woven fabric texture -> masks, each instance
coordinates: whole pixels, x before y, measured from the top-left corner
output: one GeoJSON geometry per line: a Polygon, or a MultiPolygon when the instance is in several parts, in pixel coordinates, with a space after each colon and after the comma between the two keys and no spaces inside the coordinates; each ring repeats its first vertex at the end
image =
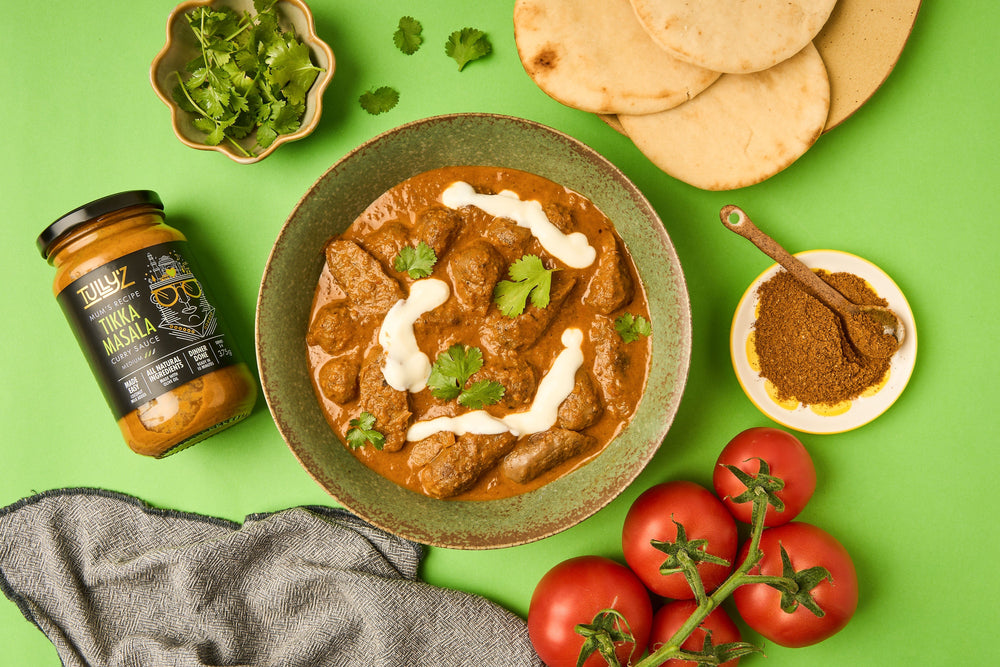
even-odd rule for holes
{"type": "Polygon", "coordinates": [[[249,516],[240,524],[205,516],[153,508],[137,498],[97,489],[60,489],[27,498],[0,510],[0,589],[50,639],[65,666],[273,665],[277,666],[336,665],[458,667],[473,665],[536,667],[541,664],[530,645],[523,619],[482,597],[430,585],[417,577],[424,547],[377,529],[342,509],[303,507],[249,516]]]}

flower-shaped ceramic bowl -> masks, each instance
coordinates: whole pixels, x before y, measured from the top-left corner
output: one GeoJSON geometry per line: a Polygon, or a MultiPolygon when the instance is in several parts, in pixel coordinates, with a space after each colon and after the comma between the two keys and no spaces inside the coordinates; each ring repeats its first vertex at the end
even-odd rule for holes
{"type": "Polygon", "coordinates": [[[280,134],[265,150],[255,146],[255,132],[239,142],[242,150],[225,141],[217,145],[206,144],[206,135],[194,125],[195,115],[180,108],[173,98],[173,90],[179,81],[177,73],[185,71],[185,66],[199,53],[196,39],[185,17],[186,12],[205,6],[228,7],[238,12],[254,13],[253,0],[187,0],[176,7],[169,16],[166,29],[166,43],[154,59],[150,71],[150,78],[154,91],[170,110],[174,132],[183,143],[195,149],[217,151],[242,164],[258,162],[273,152],[284,143],[303,138],[312,132],[318,124],[321,115],[323,94],[334,75],[335,59],[331,48],[317,36],[311,11],[302,0],[279,0],[276,6],[281,29],[294,31],[300,41],[308,46],[313,64],[322,69],[306,95],[305,112],[298,129],[292,133],[280,134]]]}
{"type": "Polygon", "coordinates": [[[301,199],[279,233],[264,271],[257,307],[256,336],[257,359],[266,400],[279,431],[301,464],[337,501],[374,525],[424,544],[465,549],[497,548],[535,541],[575,525],[612,501],[634,480],[658,450],[675,416],[687,377],[691,346],[690,306],[685,281],[676,252],[659,217],[641,192],[610,162],[575,139],[532,121],[490,114],[454,114],[409,123],[371,139],[332,166],[301,199]],[[652,357],[648,382],[637,412],[625,430],[594,460],[538,489],[514,497],[485,501],[435,500],[396,485],[360,463],[334,435],[318,403],[311,383],[305,339],[314,291],[324,263],[323,247],[329,238],[345,230],[368,205],[388,189],[410,177],[440,166],[482,165],[513,168],[540,175],[586,196],[611,219],[632,255],[649,298],[652,329],[652,357]]]}

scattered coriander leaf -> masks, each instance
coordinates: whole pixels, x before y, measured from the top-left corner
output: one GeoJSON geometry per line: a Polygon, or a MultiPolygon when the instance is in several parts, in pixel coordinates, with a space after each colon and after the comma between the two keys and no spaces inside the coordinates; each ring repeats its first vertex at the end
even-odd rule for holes
{"type": "Polygon", "coordinates": [[[422,43],[422,26],[420,22],[409,16],[404,16],[399,19],[398,28],[393,36],[393,42],[400,51],[407,55],[411,55],[417,51],[422,43]]]}
{"type": "Polygon", "coordinates": [[[630,313],[625,313],[616,319],[614,324],[615,328],[625,343],[629,343],[635,341],[641,336],[647,336],[651,335],[651,325],[643,316],[634,316],[630,313]]]}
{"type": "Polygon", "coordinates": [[[492,46],[485,33],[477,29],[468,27],[451,33],[445,45],[445,54],[458,62],[460,72],[467,63],[488,55],[492,50],[492,46]]]}
{"type": "Polygon", "coordinates": [[[382,450],[384,444],[385,438],[382,433],[374,429],[376,418],[370,412],[362,412],[358,418],[351,419],[349,423],[351,427],[346,434],[349,446],[353,449],[362,447],[370,443],[378,450],[382,450]]]}
{"type": "Polygon", "coordinates": [[[482,409],[484,406],[498,403],[505,393],[505,389],[503,385],[498,382],[491,380],[481,380],[472,384],[459,395],[458,400],[459,404],[475,410],[482,409]]]}
{"type": "Polygon", "coordinates": [[[436,253],[426,242],[420,241],[417,246],[404,246],[394,260],[394,267],[397,271],[406,272],[413,280],[430,276],[437,261],[436,253]]]}
{"type": "Polygon", "coordinates": [[[499,282],[494,289],[493,298],[501,312],[508,317],[516,317],[524,312],[530,295],[532,304],[538,308],[545,308],[549,304],[552,274],[559,269],[545,269],[541,259],[535,255],[526,255],[512,264],[508,272],[513,281],[504,280],[499,282]]]}
{"type": "Polygon", "coordinates": [[[399,99],[399,92],[392,88],[387,86],[383,86],[378,88],[367,91],[360,96],[359,101],[362,108],[370,114],[375,115],[388,111],[395,107],[399,99]]]}

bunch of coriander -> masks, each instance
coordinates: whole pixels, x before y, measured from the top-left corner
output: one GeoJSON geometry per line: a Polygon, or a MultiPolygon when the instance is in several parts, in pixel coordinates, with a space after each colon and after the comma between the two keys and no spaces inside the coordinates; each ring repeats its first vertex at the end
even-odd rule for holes
{"type": "Polygon", "coordinates": [[[177,72],[179,82],[172,95],[181,108],[195,115],[194,125],[206,134],[205,144],[216,146],[226,140],[246,156],[252,155],[238,141],[256,131],[256,147],[263,149],[271,145],[279,134],[290,134],[298,129],[305,111],[305,97],[321,69],[312,63],[308,46],[299,41],[294,32],[281,30],[275,8],[277,0],[254,0],[255,16],[246,11],[241,14],[227,7],[201,7],[187,13],[186,18],[200,46],[200,54],[187,64],[185,74],[177,72]]]}

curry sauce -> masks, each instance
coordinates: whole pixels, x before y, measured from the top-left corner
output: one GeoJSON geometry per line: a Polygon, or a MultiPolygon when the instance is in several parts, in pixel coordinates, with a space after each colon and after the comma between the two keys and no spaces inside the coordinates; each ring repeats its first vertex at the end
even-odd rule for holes
{"type": "Polygon", "coordinates": [[[650,361],[650,340],[643,335],[626,343],[616,324],[623,314],[649,321],[648,300],[631,258],[609,219],[587,198],[549,180],[523,171],[489,167],[448,167],[419,174],[390,189],[369,206],[345,232],[327,243],[325,267],[316,286],[306,344],[314,389],[330,425],[343,443],[363,413],[375,418],[373,428],[385,437],[381,450],[370,444],[351,449],[359,460],[379,474],[413,491],[437,498],[484,500],[515,495],[540,487],[594,458],[625,428],[635,412],[644,389],[650,361]],[[494,382],[504,387],[499,401],[474,409],[437,396],[426,384],[428,366],[457,345],[481,355],[482,365],[467,382],[494,382]],[[440,299],[413,314],[412,337],[426,364],[414,388],[396,388],[388,381],[394,352],[387,322],[433,286],[440,299]],[[528,299],[522,314],[502,314],[496,299],[497,284],[512,280],[511,265],[533,255],[552,273],[547,305],[540,307],[528,299]],[[422,243],[433,249],[436,260],[428,276],[416,277],[396,268],[401,250],[422,243]],[[529,209],[540,227],[536,228],[503,211],[529,209]],[[538,415],[552,413],[552,419],[535,426],[524,426],[538,415]],[[569,368],[570,375],[558,381],[556,368],[569,368]],[[464,192],[466,199],[452,200],[454,191],[464,192]]]}

